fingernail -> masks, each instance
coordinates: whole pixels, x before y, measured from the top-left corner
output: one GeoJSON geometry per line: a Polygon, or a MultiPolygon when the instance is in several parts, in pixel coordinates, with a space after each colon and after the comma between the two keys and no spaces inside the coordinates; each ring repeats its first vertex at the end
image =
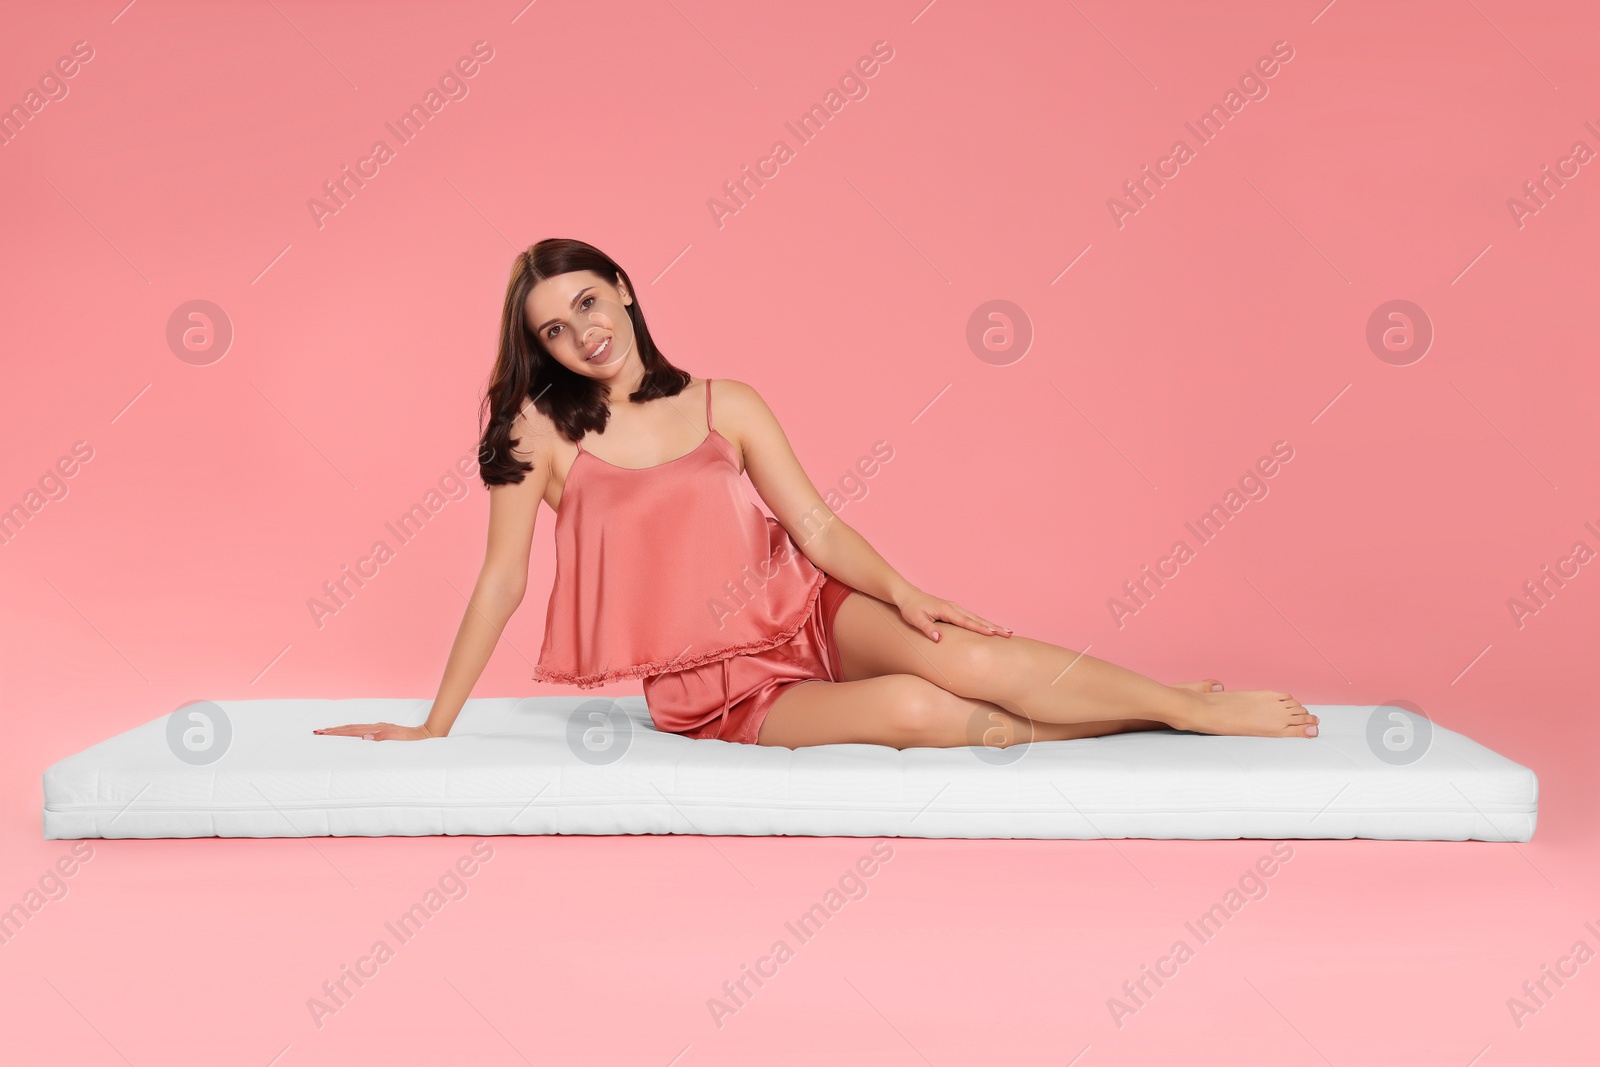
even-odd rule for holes
{"type": "Polygon", "coordinates": [[[1221,691],[1224,687],[1220,684],[1214,684],[1210,687],[1212,691],[1221,691]]]}
{"type": "Polygon", "coordinates": [[[934,631],[933,638],[936,642],[940,639],[940,635],[938,631],[934,631]]]}
{"type": "Polygon", "coordinates": [[[363,739],[371,740],[374,739],[374,735],[370,733],[363,735],[363,739]]]}

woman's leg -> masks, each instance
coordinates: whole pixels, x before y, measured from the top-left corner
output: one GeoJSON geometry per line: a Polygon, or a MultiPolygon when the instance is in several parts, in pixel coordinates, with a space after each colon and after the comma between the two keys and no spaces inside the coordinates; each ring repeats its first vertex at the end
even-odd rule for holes
{"type": "Polygon", "coordinates": [[[787,686],[770,707],[758,731],[758,744],[791,748],[834,743],[879,744],[897,748],[983,746],[1000,749],[1028,741],[1069,739],[1164,727],[1160,722],[1134,719],[1080,723],[1035,722],[1012,714],[989,702],[958,696],[914,674],[893,674],[849,681],[833,682],[815,680],[787,686]]]}
{"type": "Polygon", "coordinates": [[[1268,690],[1198,692],[1189,687],[1165,685],[1114,664],[1027,637],[985,635],[946,622],[937,626],[942,640],[934,642],[903,620],[894,606],[855,590],[839,605],[832,632],[845,682],[885,675],[916,675],[960,697],[989,702],[1012,715],[1044,724],[1140,719],[1183,730],[1205,733],[1281,737],[1314,737],[1318,720],[1288,693],[1268,690]]]}

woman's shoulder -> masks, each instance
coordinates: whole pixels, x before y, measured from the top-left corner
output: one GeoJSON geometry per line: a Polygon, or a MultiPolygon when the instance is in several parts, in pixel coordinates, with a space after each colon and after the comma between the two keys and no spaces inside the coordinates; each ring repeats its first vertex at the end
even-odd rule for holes
{"type": "Polygon", "coordinates": [[[711,390],[711,401],[714,413],[726,410],[737,412],[763,403],[759,394],[754,387],[740,380],[729,378],[699,378],[694,381],[711,390]]]}
{"type": "Polygon", "coordinates": [[[510,437],[514,442],[513,453],[518,459],[538,464],[552,455],[555,441],[562,435],[553,420],[529,402],[524,404],[511,426],[510,437]]]}

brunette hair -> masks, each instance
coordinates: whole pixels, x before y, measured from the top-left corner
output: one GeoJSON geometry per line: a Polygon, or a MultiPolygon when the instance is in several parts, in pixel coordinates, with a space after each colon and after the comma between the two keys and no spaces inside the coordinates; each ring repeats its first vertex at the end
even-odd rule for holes
{"type": "Polygon", "coordinates": [[[614,283],[624,281],[633,301],[626,307],[645,372],[639,388],[627,398],[637,403],[681,393],[693,376],[671,364],[655,345],[643,316],[638,289],[618,263],[592,245],[573,239],[545,238],[520,253],[513,262],[502,310],[497,356],[480,409],[479,475],[485,486],[521,483],[533,464],[513,457],[512,450],[521,440],[510,438],[512,424],[530,399],[537,410],[550,418],[565,438],[577,442],[589,431],[603,432],[609,415],[601,382],[573,373],[552,357],[526,323],[526,301],[536,282],[565,273],[588,270],[614,283]]]}

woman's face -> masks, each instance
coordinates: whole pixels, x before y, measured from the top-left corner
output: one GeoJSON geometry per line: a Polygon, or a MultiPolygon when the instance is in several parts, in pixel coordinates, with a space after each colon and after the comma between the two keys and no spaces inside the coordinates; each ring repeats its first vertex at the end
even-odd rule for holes
{"type": "Polygon", "coordinates": [[[527,325],[547,353],[575,374],[606,380],[616,376],[635,353],[635,337],[632,322],[625,309],[633,300],[621,281],[614,283],[593,272],[586,270],[558,275],[536,283],[527,298],[525,313],[527,325]]]}

